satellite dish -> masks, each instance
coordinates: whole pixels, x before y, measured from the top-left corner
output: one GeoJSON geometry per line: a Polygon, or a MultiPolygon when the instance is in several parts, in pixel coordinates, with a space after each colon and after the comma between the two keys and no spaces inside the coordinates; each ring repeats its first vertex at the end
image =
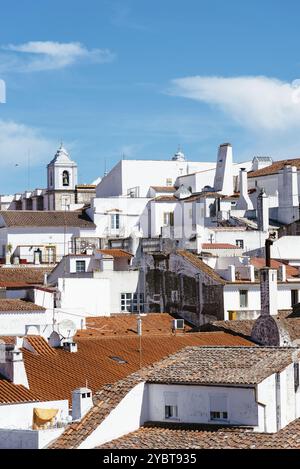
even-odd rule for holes
{"type": "Polygon", "coordinates": [[[64,320],[58,324],[58,330],[61,336],[66,339],[69,338],[73,338],[77,331],[77,329],[75,324],[73,321],[69,320],[65,319],[67,320],[64,320]]]}

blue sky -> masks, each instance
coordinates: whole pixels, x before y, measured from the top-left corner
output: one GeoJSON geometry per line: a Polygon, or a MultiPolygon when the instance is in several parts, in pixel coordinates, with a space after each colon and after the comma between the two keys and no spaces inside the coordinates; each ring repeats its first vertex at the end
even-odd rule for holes
{"type": "Polygon", "coordinates": [[[103,174],[105,162],[110,169],[121,157],[163,159],[171,158],[179,143],[189,160],[215,160],[218,145],[226,141],[232,142],[235,161],[243,161],[257,154],[272,155],[275,159],[300,156],[300,79],[299,26],[300,4],[297,0],[250,0],[243,2],[239,0],[87,0],[21,0],[0,3],[0,77],[6,81],[7,103],[0,105],[0,193],[13,193],[29,187],[45,187],[45,166],[53,156],[61,140],[78,163],[80,183],[90,182],[103,174]]]}

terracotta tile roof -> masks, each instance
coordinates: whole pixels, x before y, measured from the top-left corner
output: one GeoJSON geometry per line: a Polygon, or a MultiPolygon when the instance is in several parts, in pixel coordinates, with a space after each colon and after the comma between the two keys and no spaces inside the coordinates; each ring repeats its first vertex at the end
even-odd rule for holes
{"type": "Polygon", "coordinates": [[[122,249],[102,249],[97,251],[98,252],[103,254],[110,255],[113,257],[118,258],[124,257],[128,258],[132,258],[133,256],[134,255],[122,249]]]}
{"type": "Polygon", "coordinates": [[[39,399],[37,395],[22,385],[16,385],[12,383],[1,377],[0,374],[0,404],[14,403],[29,402],[38,401],[39,399]]]}
{"type": "Polygon", "coordinates": [[[157,192],[175,192],[176,190],[177,189],[173,186],[149,186],[157,192]]]}
{"type": "Polygon", "coordinates": [[[257,347],[239,347],[235,348],[217,347],[195,347],[188,347],[163,360],[147,373],[147,381],[152,383],[183,384],[199,384],[203,385],[210,384],[243,384],[254,385],[259,383],[272,374],[281,371],[288,365],[293,362],[293,355],[296,349],[295,348],[257,347]]]}
{"type": "MultiPolygon", "coordinates": [[[[285,265],[286,267],[286,271],[287,277],[299,277],[299,272],[298,268],[295,267],[278,260],[274,259],[271,259],[271,268],[278,270],[281,265],[285,265]]],[[[250,259],[250,262],[255,268],[260,269],[264,267],[265,267],[265,258],[257,258],[255,257],[250,259]]]]}
{"type": "Polygon", "coordinates": [[[26,311],[37,311],[42,312],[46,311],[46,309],[31,302],[26,301],[18,299],[0,299],[0,315],[3,311],[5,313],[9,312],[26,311]]]}
{"type": "MultiPolygon", "coordinates": [[[[117,382],[140,368],[139,336],[127,337],[96,337],[77,337],[78,351],[74,354],[61,349],[56,349],[55,355],[39,354],[22,349],[30,388],[34,393],[42,396],[44,400],[59,399],[71,399],[72,390],[84,385],[87,379],[90,388],[95,392],[107,384],[117,382]],[[121,364],[113,360],[111,356],[117,356],[124,359],[127,363],[121,364]]],[[[211,333],[198,333],[170,336],[157,336],[151,335],[142,337],[142,349],[141,360],[142,366],[147,366],[187,346],[198,345],[224,345],[232,346],[255,345],[245,339],[222,332],[213,332],[211,333]]]]}
{"type": "Polygon", "coordinates": [[[298,169],[300,169],[300,158],[296,158],[294,159],[288,159],[284,160],[276,161],[272,164],[264,168],[260,169],[256,171],[252,171],[248,172],[248,178],[252,178],[261,176],[265,176],[278,173],[281,169],[283,169],[285,165],[289,165],[294,166],[298,169]]]}
{"type": "Polygon", "coordinates": [[[10,227],[64,227],[65,225],[69,227],[95,228],[95,225],[85,212],[79,211],[34,211],[11,210],[7,211],[0,211],[0,215],[3,219],[5,226],[10,227]]]}
{"type": "MultiPolygon", "coordinates": [[[[222,331],[231,333],[236,334],[250,340],[253,326],[254,326],[255,320],[230,320],[226,321],[214,321],[213,323],[204,325],[194,330],[211,331],[222,331]]],[[[282,311],[276,316],[274,318],[279,324],[282,327],[287,331],[292,341],[300,339],[300,318],[292,316],[288,317],[291,311],[282,311]]]]}
{"type": "MultiPolygon", "coordinates": [[[[149,373],[157,367],[153,363],[158,360],[158,349],[160,346],[165,347],[166,343],[171,344],[170,340],[162,340],[158,337],[146,337],[143,341],[143,358],[145,354],[145,348],[149,350],[146,353],[148,360],[143,360],[143,369],[134,372],[125,378],[118,381],[113,384],[104,385],[99,391],[95,393],[93,401],[94,406],[80,422],[69,425],[66,430],[51,446],[51,448],[76,448],[89,436],[105,418],[119,403],[134,386],[140,382],[146,381],[149,373]]],[[[202,341],[206,342],[216,340],[223,341],[225,336],[221,337],[215,336],[202,336],[202,341]]],[[[103,367],[103,363],[97,361],[98,374],[103,367]]],[[[185,337],[195,337],[195,334],[187,334],[183,337],[178,338],[181,340],[185,337]]],[[[172,344],[176,346],[173,340],[179,336],[173,337],[172,344]]],[[[120,355],[116,350],[113,355],[120,355]]],[[[126,360],[125,351],[123,351],[123,356],[126,360]]],[[[134,369],[138,370],[138,363],[134,369]]],[[[156,364],[159,368],[161,362],[156,364]]],[[[117,366],[125,367],[126,364],[117,366]]],[[[129,350],[127,346],[123,350],[129,350]]],[[[199,340],[202,335],[198,335],[199,340]]],[[[135,342],[135,347],[137,347],[137,342],[135,342]]],[[[90,388],[90,379],[88,382],[90,388]]],[[[106,339],[102,339],[102,343],[106,339]]],[[[164,354],[166,356],[166,348],[164,354]]]]}
{"type": "Polygon", "coordinates": [[[52,272],[52,268],[30,267],[25,267],[21,266],[16,268],[12,267],[0,267],[0,287],[19,287],[37,284],[43,284],[44,280],[44,274],[52,272]]]}
{"type": "Polygon", "coordinates": [[[241,249],[237,246],[232,244],[226,243],[203,243],[202,245],[202,249],[236,249],[241,249]]]}
{"type": "MultiPolygon", "coordinates": [[[[115,316],[107,317],[90,317],[86,319],[87,330],[79,330],[75,337],[84,337],[107,336],[137,336],[137,315],[133,314],[116,314],[115,316]]],[[[142,331],[143,335],[173,335],[172,330],[172,322],[175,316],[170,315],[166,313],[151,313],[146,315],[142,315],[142,331]]],[[[185,321],[185,331],[191,330],[191,326],[185,321]]],[[[177,333],[181,334],[185,332],[178,331],[177,333]]]]}
{"type": "Polygon", "coordinates": [[[68,426],[64,433],[48,447],[52,449],[73,449],[78,448],[81,443],[92,433],[127,394],[133,387],[144,380],[139,373],[135,373],[123,380],[121,380],[113,386],[109,385],[106,386],[94,395],[93,399],[94,407],[85,415],[81,421],[72,423],[68,426]]]}
{"type": "Polygon", "coordinates": [[[180,202],[178,201],[180,200],[173,196],[162,195],[154,198],[154,201],[157,202],[180,202]]]}
{"type": "Polygon", "coordinates": [[[206,264],[195,255],[190,252],[183,250],[177,250],[176,253],[177,253],[184,258],[189,262],[195,267],[200,270],[206,274],[218,283],[224,285],[226,284],[226,281],[222,278],[219,275],[216,271],[206,264]]]}
{"type": "Polygon", "coordinates": [[[24,338],[25,344],[22,345],[27,349],[33,349],[38,355],[43,356],[51,356],[56,355],[56,350],[48,344],[48,343],[42,336],[32,335],[31,336],[27,336],[24,338]]]}
{"type": "Polygon", "coordinates": [[[300,449],[300,419],[296,419],[277,433],[262,433],[254,432],[248,429],[239,427],[230,427],[186,425],[180,425],[149,423],[145,425],[138,430],[106,444],[102,445],[99,449],[202,449],[300,449]]]}

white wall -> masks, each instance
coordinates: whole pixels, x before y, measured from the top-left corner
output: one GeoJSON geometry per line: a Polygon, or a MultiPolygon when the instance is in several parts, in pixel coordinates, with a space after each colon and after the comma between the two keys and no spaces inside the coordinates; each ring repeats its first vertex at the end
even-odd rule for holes
{"type": "Polygon", "coordinates": [[[178,414],[178,421],[186,423],[215,423],[210,420],[210,396],[219,396],[217,395],[227,396],[228,423],[242,425],[249,425],[254,426],[258,425],[258,415],[254,388],[205,386],[187,385],[177,385],[149,384],[149,420],[154,421],[172,421],[169,419],[165,419],[165,405],[168,405],[168,393],[175,393],[174,398],[177,398],[178,414]]]}
{"type": "Polygon", "coordinates": [[[25,227],[23,228],[10,228],[7,237],[7,244],[13,244],[13,253],[18,246],[28,246],[28,255],[26,256],[29,263],[34,261],[34,247],[45,246],[55,246],[58,261],[64,254],[68,254],[70,242],[73,237],[78,237],[81,231],[77,228],[73,228],[67,227],[65,235],[64,232],[64,227],[43,228],[41,227],[25,227]],[[30,250],[31,246],[33,249],[30,250]]]}
{"type": "Polygon", "coordinates": [[[0,429],[8,428],[23,429],[27,429],[32,426],[33,420],[33,408],[54,409],[58,409],[59,411],[57,416],[58,420],[64,420],[67,418],[69,410],[69,404],[68,400],[54,400],[56,401],[34,402],[14,404],[0,404],[0,429]]]}
{"type": "Polygon", "coordinates": [[[151,199],[145,197],[143,198],[117,197],[110,197],[106,198],[95,198],[92,203],[92,207],[89,213],[93,218],[94,223],[97,225],[95,236],[101,237],[112,236],[118,236],[125,237],[129,236],[136,225],[140,225],[141,229],[145,231],[145,236],[147,236],[148,217],[147,204],[151,199]],[[111,215],[117,213],[120,215],[120,225],[119,230],[112,230],[111,225],[111,215]]]}
{"type": "MultiPolygon", "coordinates": [[[[244,247],[243,252],[247,252],[256,249],[264,247],[265,243],[265,239],[268,238],[269,234],[258,231],[234,230],[229,231],[223,230],[219,230],[215,229],[212,230],[214,234],[214,238],[213,242],[218,243],[223,243],[236,244],[236,240],[240,240],[240,239],[244,241],[244,247]]],[[[202,242],[209,242],[209,237],[207,237],[207,241],[202,242]]]]}
{"type": "Polygon", "coordinates": [[[274,241],[271,247],[271,257],[277,259],[282,259],[293,260],[295,265],[300,265],[300,236],[284,236],[274,241]]]}
{"type": "Polygon", "coordinates": [[[26,331],[26,326],[33,325],[41,325],[52,324],[52,316],[53,314],[51,310],[47,310],[42,312],[34,311],[28,311],[6,312],[1,312],[0,317],[0,327],[1,335],[25,335],[26,331]]]}
{"type": "Polygon", "coordinates": [[[94,448],[112,440],[120,437],[136,430],[147,420],[148,413],[147,404],[147,388],[144,383],[139,383],[131,390],[129,392],[96,429],[80,444],[79,449],[89,449],[94,448]]]}
{"type": "Polygon", "coordinates": [[[109,315],[110,309],[110,297],[111,293],[110,288],[110,283],[109,279],[83,278],[67,278],[58,278],[58,288],[61,293],[60,309],[76,316],[104,316],[109,315]]]}

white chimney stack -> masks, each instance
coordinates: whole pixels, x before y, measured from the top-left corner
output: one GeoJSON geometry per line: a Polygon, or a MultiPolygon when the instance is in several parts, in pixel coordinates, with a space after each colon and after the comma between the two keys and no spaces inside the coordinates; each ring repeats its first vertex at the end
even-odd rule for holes
{"type": "Polygon", "coordinates": [[[232,146],[228,143],[220,145],[218,153],[216,170],[215,174],[214,185],[214,190],[222,194],[227,195],[232,195],[234,191],[233,188],[233,165],[232,146]]]}
{"type": "Polygon", "coordinates": [[[22,385],[29,388],[29,385],[25,368],[23,359],[23,355],[20,349],[19,349],[13,344],[0,344],[0,373],[7,379],[13,383],[17,385],[22,385]]]}
{"type": "Polygon", "coordinates": [[[239,210],[253,210],[253,206],[252,202],[249,197],[248,192],[248,187],[247,172],[244,167],[240,169],[239,178],[239,185],[240,195],[236,205],[236,209],[239,210]]]}
{"type": "Polygon", "coordinates": [[[288,224],[299,219],[299,201],[298,190],[297,169],[295,166],[287,165],[279,171],[278,186],[279,186],[278,213],[278,221],[285,224],[288,224]]]}
{"type": "Polygon", "coordinates": [[[88,411],[93,407],[92,392],[89,388],[85,387],[81,388],[79,388],[74,390],[72,393],[72,419],[75,420],[81,420],[88,411]]]}

